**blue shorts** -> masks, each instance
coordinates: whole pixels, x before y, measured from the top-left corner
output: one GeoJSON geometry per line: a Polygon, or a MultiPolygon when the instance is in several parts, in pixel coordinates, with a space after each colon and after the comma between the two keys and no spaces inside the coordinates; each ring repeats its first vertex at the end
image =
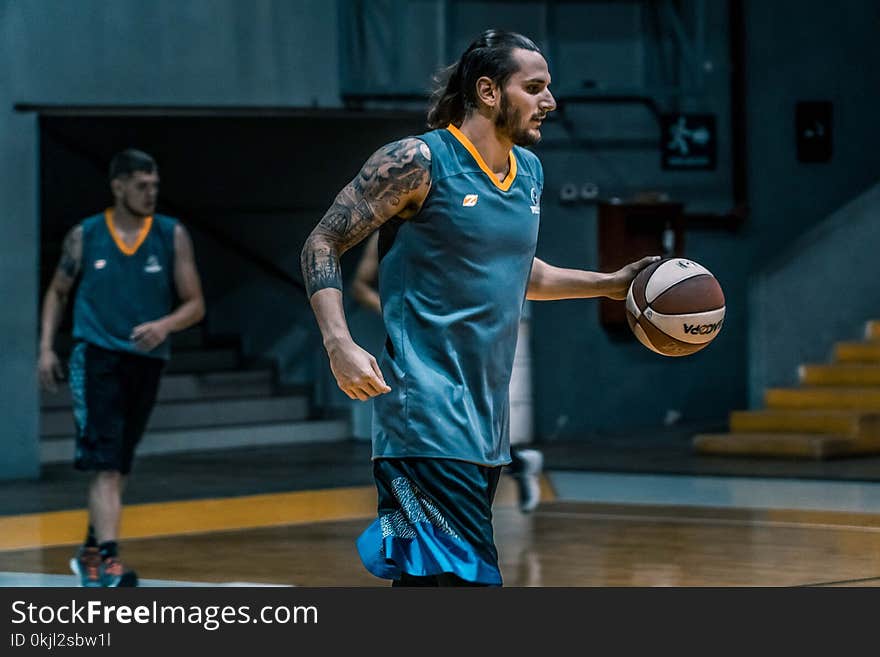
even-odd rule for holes
{"type": "Polygon", "coordinates": [[[420,577],[451,573],[466,581],[499,586],[502,582],[492,524],[492,506],[502,467],[483,466],[458,460],[429,458],[408,458],[404,459],[377,459],[373,461],[373,472],[378,494],[378,518],[358,537],[357,546],[361,559],[368,571],[377,577],[395,580],[400,578],[402,573],[420,577]]]}

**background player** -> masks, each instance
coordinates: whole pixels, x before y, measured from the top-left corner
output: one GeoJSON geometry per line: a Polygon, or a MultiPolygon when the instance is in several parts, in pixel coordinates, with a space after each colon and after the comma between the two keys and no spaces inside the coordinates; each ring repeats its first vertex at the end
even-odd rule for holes
{"type": "Polygon", "coordinates": [[[114,205],[103,212],[83,220],[69,231],[64,240],[62,256],[43,301],[38,372],[42,386],[53,392],[64,371],[54,349],[56,333],[75,283],[73,334],[75,341],[69,366],[76,435],[75,468],[94,473],[88,488],[89,526],[85,543],[71,562],[71,568],[80,575],[82,586],[135,586],[137,582],[135,571],[125,570],[117,552],[124,486],[132,465],[135,448],[142,436],[154,404],[162,370],[170,354],[169,335],[197,323],[204,316],[205,306],[191,241],[186,229],[175,219],[155,213],[159,183],[158,167],[150,155],[130,148],[112,157],[109,176],[114,205]]]}

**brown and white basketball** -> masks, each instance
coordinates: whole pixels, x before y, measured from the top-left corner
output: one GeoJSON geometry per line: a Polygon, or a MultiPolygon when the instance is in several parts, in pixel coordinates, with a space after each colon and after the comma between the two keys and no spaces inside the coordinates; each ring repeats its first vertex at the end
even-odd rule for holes
{"type": "Polygon", "coordinates": [[[719,282],[705,267],[691,260],[680,258],[667,258],[652,264],[641,271],[632,282],[626,300],[626,316],[631,329],[641,343],[656,353],[667,356],[685,356],[705,348],[720,333],[725,315],[725,298],[719,282]]]}

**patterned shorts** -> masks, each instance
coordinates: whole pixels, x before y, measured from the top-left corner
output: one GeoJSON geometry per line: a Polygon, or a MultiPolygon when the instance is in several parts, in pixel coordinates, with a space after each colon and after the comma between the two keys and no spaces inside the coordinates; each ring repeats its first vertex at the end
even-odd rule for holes
{"type": "Polygon", "coordinates": [[[418,577],[452,573],[467,581],[495,585],[502,583],[492,525],[492,505],[502,468],[485,466],[451,459],[414,458],[410,459],[376,459],[373,463],[373,472],[378,494],[378,517],[357,540],[358,551],[365,566],[376,577],[395,580],[403,573],[418,577]]]}
{"type": "Polygon", "coordinates": [[[117,471],[127,475],[131,470],[135,449],[142,437],[155,402],[164,362],[160,359],[106,350],[84,342],[78,342],[72,351],[69,370],[76,433],[74,465],[76,469],[90,471],[117,471]]]}

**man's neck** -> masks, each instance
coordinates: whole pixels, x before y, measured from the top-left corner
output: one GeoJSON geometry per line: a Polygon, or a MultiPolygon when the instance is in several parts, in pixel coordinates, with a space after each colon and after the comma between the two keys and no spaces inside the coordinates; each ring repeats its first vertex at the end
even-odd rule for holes
{"type": "Polygon", "coordinates": [[[499,135],[492,120],[478,113],[474,112],[463,121],[460,130],[471,142],[480,154],[487,166],[502,180],[509,172],[509,155],[513,145],[512,141],[499,135]]]}
{"type": "Polygon", "coordinates": [[[113,224],[119,230],[124,232],[141,230],[147,217],[132,214],[125,206],[117,203],[113,209],[113,224]]]}

